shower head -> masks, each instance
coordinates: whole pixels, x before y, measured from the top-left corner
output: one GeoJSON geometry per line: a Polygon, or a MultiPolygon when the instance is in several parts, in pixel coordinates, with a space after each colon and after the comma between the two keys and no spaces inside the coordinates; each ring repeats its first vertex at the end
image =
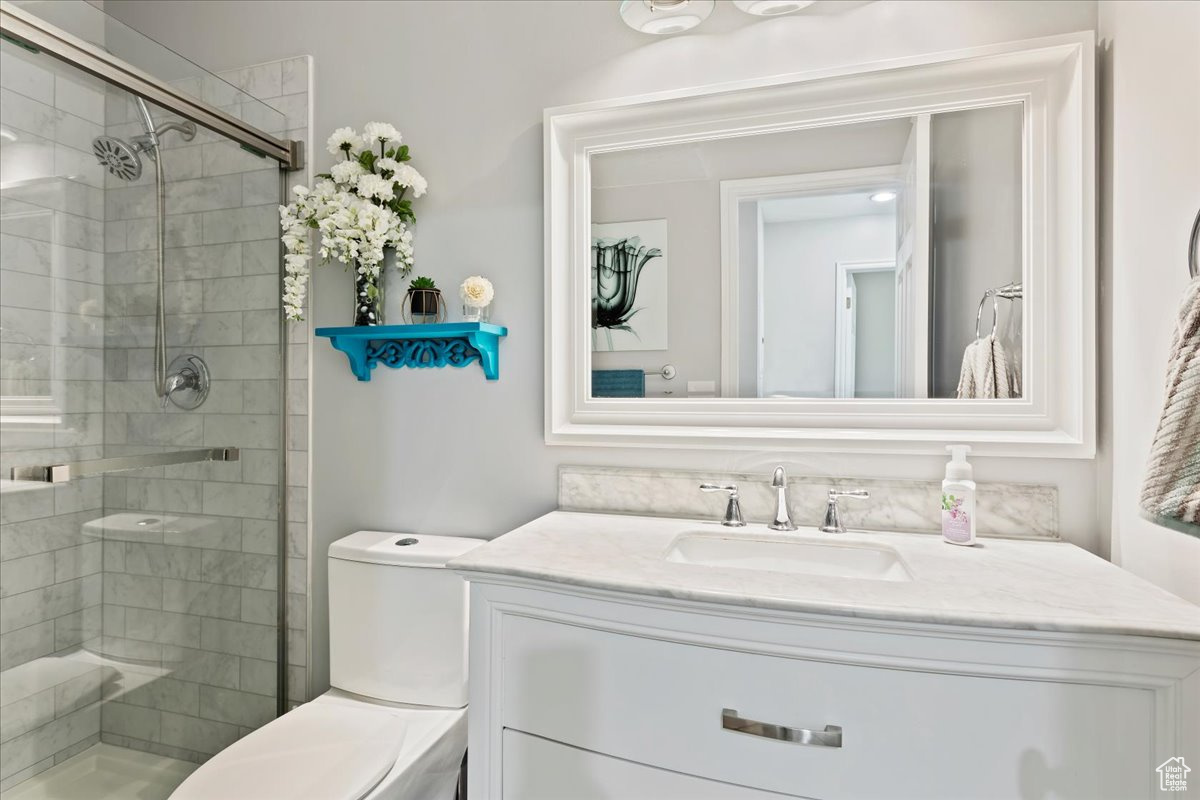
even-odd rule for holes
{"type": "Polygon", "coordinates": [[[93,139],[93,152],[101,166],[114,176],[127,181],[136,181],[142,173],[142,162],[135,147],[118,138],[106,136],[100,136],[93,139]]]}
{"type": "Polygon", "coordinates": [[[157,162],[160,137],[167,132],[176,132],[186,141],[191,141],[196,133],[196,125],[189,120],[166,122],[156,128],[148,109],[142,98],[134,96],[145,133],[133,137],[129,142],[111,136],[101,136],[93,139],[93,151],[99,163],[117,178],[128,181],[136,181],[142,173],[142,152],[157,162]]]}

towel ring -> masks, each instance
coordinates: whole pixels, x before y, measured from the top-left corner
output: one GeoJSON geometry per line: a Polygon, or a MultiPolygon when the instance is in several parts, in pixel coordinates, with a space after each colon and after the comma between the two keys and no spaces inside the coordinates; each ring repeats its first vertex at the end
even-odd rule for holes
{"type": "Polygon", "coordinates": [[[1200,255],[1198,255],[1198,247],[1200,247],[1200,211],[1198,211],[1190,233],[1188,252],[1188,262],[1190,277],[1195,278],[1200,277],[1200,255]]]}
{"type": "Polygon", "coordinates": [[[993,308],[993,324],[991,334],[995,335],[998,325],[998,296],[996,291],[992,289],[988,289],[985,293],[978,306],[976,324],[976,340],[982,339],[980,328],[982,313],[985,304],[990,296],[992,300],[993,308]]]}

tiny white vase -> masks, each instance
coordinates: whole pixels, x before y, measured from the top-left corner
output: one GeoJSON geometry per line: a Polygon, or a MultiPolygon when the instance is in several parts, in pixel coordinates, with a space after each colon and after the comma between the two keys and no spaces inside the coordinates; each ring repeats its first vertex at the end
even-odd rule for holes
{"type": "Polygon", "coordinates": [[[488,322],[490,315],[490,304],[482,307],[463,305],[463,320],[466,322],[488,322]]]}

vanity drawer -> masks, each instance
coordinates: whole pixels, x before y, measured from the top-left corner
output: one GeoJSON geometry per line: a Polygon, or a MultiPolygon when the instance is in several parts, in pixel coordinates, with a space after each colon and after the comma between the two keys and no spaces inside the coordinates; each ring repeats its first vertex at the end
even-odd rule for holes
{"type": "Polygon", "coordinates": [[[1030,786],[1055,788],[1047,797],[1127,800],[1151,795],[1153,774],[1151,751],[1154,702],[1148,690],[913,671],[812,661],[666,641],[513,615],[503,622],[500,725],[600,753],[696,776],[793,795],[822,798],[917,798],[921,800],[1022,797],[1030,786]],[[789,728],[826,732],[826,726],[841,727],[840,747],[833,730],[806,745],[726,729],[723,710],[735,710],[740,717],[789,728]]]}
{"type": "Polygon", "coordinates": [[[508,729],[503,736],[503,797],[519,800],[713,800],[787,800],[793,796],[762,791],[660,769],[588,751],[508,729]]]}

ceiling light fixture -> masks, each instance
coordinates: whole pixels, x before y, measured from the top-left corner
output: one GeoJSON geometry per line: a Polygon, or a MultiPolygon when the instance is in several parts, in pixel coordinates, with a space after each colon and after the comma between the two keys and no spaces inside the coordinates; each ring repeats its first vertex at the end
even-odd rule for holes
{"type": "Polygon", "coordinates": [[[878,203],[883,203],[892,201],[896,199],[897,193],[893,191],[885,190],[871,194],[869,198],[872,201],[878,203]]]}
{"type": "Polygon", "coordinates": [[[780,16],[804,9],[813,4],[816,0],[733,0],[733,5],[743,12],[757,16],[780,16]]]}
{"type": "Polygon", "coordinates": [[[627,25],[640,32],[657,35],[665,35],[679,33],[692,29],[705,20],[712,12],[715,6],[715,0],[622,0],[619,9],[620,16],[627,25]]]}

